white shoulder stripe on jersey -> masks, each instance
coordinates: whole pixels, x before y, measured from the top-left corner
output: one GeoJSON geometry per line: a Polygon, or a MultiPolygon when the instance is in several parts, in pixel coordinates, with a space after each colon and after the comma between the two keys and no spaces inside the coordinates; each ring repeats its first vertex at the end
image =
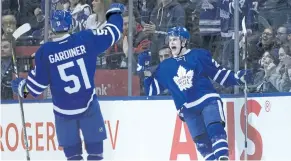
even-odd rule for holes
{"type": "Polygon", "coordinates": [[[157,94],[155,95],[159,95],[160,93],[160,88],[157,80],[154,78],[154,82],[156,87],[157,94]]]}
{"type": "Polygon", "coordinates": [[[47,88],[47,86],[40,84],[33,79],[29,76],[28,75],[28,80],[35,85],[40,88],[44,88],[43,89],[47,88]]]}
{"type": "Polygon", "coordinates": [[[54,105],[53,109],[57,112],[61,113],[62,114],[69,115],[73,115],[80,114],[86,111],[89,107],[89,106],[93,99],[95,94],[96,94],[95,88],[94,87],[91,97],[87,103],[87,106],[83,108],[79,109],[71,110],[65,110],[58,107],[54,105]]]}
{"type": "Polygon", "coordinates": [[[121,34],[119,28],[118,30],[117,26],[110,23],[108,23],[104,26],[106,27],[110,27],[111,28],[112,27],[117,31],[118,35],[118,39],[115,40],[117,41],[121,38],[121,34]]]}
{"type": "Polygon", "coordinates": [[[231,71],[229,69],[220,83],[220,85],[223,85],[229,75],[231,71]]]}
{"type": "Polygon", "coordinates": [[[32,92],[38,95],[40,95],[42,92],[37,91],[34,89],[28,84],[26,84],[27,88],[32,92]]]}
{"type": "Polygon", "coordinates": [[[34,70],[31,70],[31,73],[34,77],[36,74],[34,70]]]}
{"type": "Polygon", "coordinates": [[[216,74],[214,78],[213,77],[213,81],[217,81],[216,80],[220,74],[222,70],[219,70],[216,74]]]}
{"type": "Polygon", "coordinates": [[[110,27],[106,27],[106,28],[110,33],[112,37],[111,47],[113,44],[114,46],[115,40],[115,36],[111,28],[110,27]]]}

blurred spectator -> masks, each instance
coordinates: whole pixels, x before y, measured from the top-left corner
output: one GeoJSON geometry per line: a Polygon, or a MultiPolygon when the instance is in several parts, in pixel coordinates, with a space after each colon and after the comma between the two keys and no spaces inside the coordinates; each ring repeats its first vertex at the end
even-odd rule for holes
{"type": "Polygon", "coordinates": [[[159,51],[159,58],[160,62],[161,62],[168,58],[172,57],[171,50],[168,46],[166,46],[162,47],[159,51]]]}
{"type": "Polygon", "coordinates": [[[273,53],[276,53],[275,42],[275,34],[272,28],[266,28],[259,38],[259,42],[249,44],[249,48],[248,53],[249,51],[248,58],[248,63],[249,61],[248,67],[252,68],[255,70],[259,69],[260,67],[259,62],[263,55],[266,51],[273,53]]]}
{"type": "Polygon", "coordinates": [[[157,1],[155,0],[138,0],[137,2],[138,10],[140,14],[141,20],[141,22],[146,23],[150,23],[150,18],[151,14],[157,3],[157,1]]]}
{"type": "MultiPolygon", "coordinates": [[[[62,10],[64,9],[64,5],[68,3],[67,2],[70,0],[49,0],[49,11],[58,10],[62,10]]],[[[39,9],[44,13],[45,13],[45,1],[47,0],[41,0],[41,5],[39,9]]]]}
{"type": "Polygon", "coordinates": [[[213,39],[213,36],[216,36],[221,33],[221,27],[219,10],[220,11],[219,1],[213,0],[203,0],[202,3],[203,4],[198,4],[201,8],[200,15],[200,19],[199,23],[200,33],[202,36],[206,36],[203,39],[207,41],[209,41],[207,42],[203,42],[205,43],[204,48],[209,49],[209,42],[210,39],[213,39]]]}
{"type": "Polygon", "coordinates": [[[185,20],[186,22],[185,27],[187,28],[191,35],[189,45],[190,48],[200,48],[201,46],[202,40],[200,36],[200,31],[199,26],[201,7],[201,0],[179,0],[179,4],[180,2],[185,10],[185,20]]]}
{"type": "MultiPolygon", "coordinates": [[[[222,54],[220,55],[220,59],[222,66],[233,70],[234,68],[234,29],[235,31],[234,23],[235,19],[234,15],[235,5],[234,6],[235,1],[233,0],[228,0],[230,1],[222,0],[220,6],[221,29],[222,43],[222,54]]],[[[252,30],[254,19],[254,12],[252,12],[252,5],[253,0],[241,0],[237,1],[239,4],[239,28],[240,34],[242,31],[242,21],[245,16],[245,23],[248,34],[249,35],[253,32],[252,30]]]]}
{"type": "Polygon", "coordinates": [[[85,0],[69,0],[70,4],[70,6],[69,10],[71,13],[73,17],[73,26],[72,33],[77,32],[85,29],[86,25],[86,21],[87,19],[92,13],[91,7],[88,4],[87,5],[85,0]]]}
{"type": "Polygon", "coordinates": [[[11,82],[12,78],[12,73],[13,68],[12,61],[12,45],[11,45],[9,40],[3,39],[2,38],[1,49],[1,100],[13,99],[13,95],[10,82],[11,82]]]}
{"type": "Polygon", "coordinates": [[[9,39],[11,40],[12,33],[16,30],[16,26],[17,22],[15,16],[13,15],[4,15],[6,16],[2,16],[2,28],[3,32],[2,39],[9,39]]]}
{"type": "Polygon", "coordinates": [[[110,4],[110,1],[108,0],[92,0],[92,8],[94,13],[89,16],[86,23],[86,29],[90,29],[103,28],[103,25],[104,27],[106,21],[105,14],[110,4]]]}
{"type": "Polygon", "coordinates": [[[185,26],[185,12],[181,5],[175,0],[162,0],[161,2],[152,12],[150,20],[150,23],[146,23],[142,24],[144,28],[144,32],[151,35],[151,51],[153,60],[151,61],[154,63],[158,63],[158,49],[162,47],[166,42],[166,33],[169,28],[176,26],[185,26]]]}
{"type": "Polygon", "coordinates": [[[290,78],[291,76],[289,71],[291,70],[291,48],[290,44],[283,44],[279,50],[279,59],[282,64],[281,69],[280,67],[279,71],[274,72],[270,77],[270,81],[276,89],[280,92],[290,92],[291,90],[291,82],[290,78]]]}
{"type": "Polygon", "coordinates": [[[18,10],[19,10],[17,18],[17,22],[18,26],[19,26],[25,23],[30,23],[33,29],[34,29],[35,26],[37,26],[37,21],[35,17],[34,12],[36,8],[40,8],[40,0],[18,0],[19,6],[18,10]]]}
{"type": "Polygon", "coordinates": [[[258,13],[261,19],[261,21],[265,21],[269,23],[273,28],[278,28],[278,27],[283,25],[283,24],[287,23],[288,17],[289,16],[291,16],[290,0],[254,0],[254,8],[257,8],[258,13]]]}
{"type": "Polygon", "coordinates": [[[291,29],[288,29],[288,28],[284,26],[280,26],[277,30],[276,39],[276,45],[279,46],[280,46],[285,43],[289,43],[291,40],[291,29]]]}
{"type": "Polygon", "coordinates": [[[16,16],[17,14],[19,5],[18,0],[2,0],[2,16],[5,15],[12,15],[16,16]]]}
{"type": "MultiPolygon", "coordinates": [[[[133,34],[132,32],[133,38],[133,51],[132,51],[134,55],[132,64],[135,71],[136,67],[136,63],[135,58],[137,58],[137,54],[149,49],[150,42],[147,35],[143,32],[142,27],[138,22],[134,21],[133,22],[132,27],[133,34]]],[[[128,59],[127,61],[128,55],[128,39],[129,21],[129,17],[128,12],[125,12],[123,15],[123,21],[124,19],[123,26],[123,35],[122,46],[123,52],[125,55],[125,56],[122,61],[121,67],[127,67],[128,59]]],[[[133,18],[135,21],[135,16],[138,14],[133,14],[133,18]]]]}
{"type": "Polygon", "coordinates": [[[43,39],[44,35],[44,31],[45,19],[45,13],[43,13],[43,12],[38,6],[34,11],[34,18],[36,21],[36,22],[32,28],[33,28],[32,37],[34,37],[34,38],[39,40],[43,39]]]}
{"type": "Polygon", "coordinates": [[[278,59],[277,54],[273,52],[266,51],[263,55],[262,59],[260,61],[261,67],[262,65],[262,69],[261,71],[256,73],[256,78],[255,83],[256,87],[257,85],[256,92],[278,92],[278,91],[270,81],[270,76],[276,72],[276,68],[278,64],[277,65],[278,59]]]}

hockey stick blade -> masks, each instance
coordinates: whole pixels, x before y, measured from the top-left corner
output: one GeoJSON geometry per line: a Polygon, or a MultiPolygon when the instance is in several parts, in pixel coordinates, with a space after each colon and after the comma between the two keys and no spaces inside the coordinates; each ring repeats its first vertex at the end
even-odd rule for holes
{"type": "Polygon", "coordinates": [[[17,29],[16,28],[16,32],[15,30],[13,34],[12,34],[16,41],[21,35],[22,35],[28,32],[29,30],[30,32],[31,26],[29,23],[26,23],[24,24],[17,29]]]}

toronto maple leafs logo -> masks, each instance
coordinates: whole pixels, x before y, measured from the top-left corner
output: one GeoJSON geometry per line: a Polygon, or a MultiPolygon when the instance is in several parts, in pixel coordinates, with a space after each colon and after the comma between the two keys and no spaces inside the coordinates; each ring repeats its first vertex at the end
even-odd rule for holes
{"type": "Polygon", "coordinates": [[[187,73],[187,71],[183,66],[179,66],[177,74],[178,75],[173,78],[174,81],[177,85],[181,91],[186,90],[192,87],[193,86],[192,81],[194,74],[193,70],[189,70],[187,73]]]}

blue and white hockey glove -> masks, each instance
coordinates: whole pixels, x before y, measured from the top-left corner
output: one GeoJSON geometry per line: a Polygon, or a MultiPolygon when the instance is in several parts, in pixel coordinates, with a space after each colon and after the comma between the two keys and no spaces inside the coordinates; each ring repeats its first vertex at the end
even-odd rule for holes
{"type": "Polygon", "coordinates": [[[242,85],[245,83],[246,83],[248,84],[253,82],[253,74],[251,70],[241,70],[236,73],[236,74],[238,81],[239,84],[242,85]]]}
{"type": "Polygon", "coordinates": [[[14,93],[18,95],[23,98],[27,98],[26,97],[28,93],[27,89],[26,88],[26,79],[21,78],[17,78],[11,81],[11,87],[14,93]]]}
{"type": "Polygon", "coordinates": [[[113,14],[122,14],[124,11],[124,5],[120,3],[112,3],[109,8],[107,12],[106,13],[106,19],[107,21],[109,17],[113,14]]]}
{"type": "Polygon", "coordinates": [[[151,58],[151,52],[147,50],[148,51],[145,51],[139,54],[138,56],[137,71],[139,73],[143,72],[144,71],[149,69],[151,58]]]}

